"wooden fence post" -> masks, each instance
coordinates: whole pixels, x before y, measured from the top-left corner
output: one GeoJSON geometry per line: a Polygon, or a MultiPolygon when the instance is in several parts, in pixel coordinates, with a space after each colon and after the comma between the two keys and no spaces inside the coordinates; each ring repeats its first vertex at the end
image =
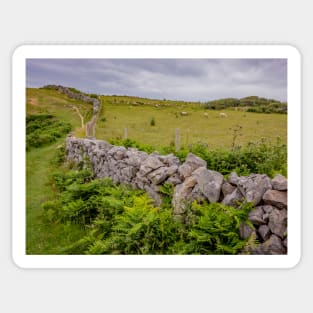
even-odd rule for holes
{"type": "Polygon", "coordinates": [[[96,137],[96,124],[94,120],[93,129],[93,135],[92,135],[95,139],[96,137]]]}
{"type": "Polygon", "coordinates": [[[85,127],[86,127],[86,136],[87,138],[91,135],[89,135],[89,130],[90,126],[89,122],[88,122],[85,127]]]}
{"type": "Polygon", "coordinates": [[[175,131],[175,150],[177,153],[180,149],[180,133],[178,127],[175,131]]]}

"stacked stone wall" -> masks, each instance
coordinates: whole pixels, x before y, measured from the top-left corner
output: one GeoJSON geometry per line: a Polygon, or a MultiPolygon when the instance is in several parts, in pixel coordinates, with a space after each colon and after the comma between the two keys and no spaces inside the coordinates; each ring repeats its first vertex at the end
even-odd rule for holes
{"type": "Polygon", "coordinates": [[[154,200],[156,205],[160,205],[162,201],[162,195],[159,188],[165,183],[171,183],[174,187],[172,203],[173,207],[173,213],[177,219],[183,220],[186,209],[186,205],[192,201],[203,202],[220,202],[226,205],[238,207],[240,202],[245,201],[253,203],[254,208],[249,215],[249,219],[254,226],[253,229],[243,223],[240,228],[241,237],[246,238],[253,235],[260,243],[257,247],[251,248],[250,253],[257,254],[287,254],[287,181],[285,177],[277,175],[272,179],[263,174],[252,174],[248,176],[238,176],[235,172],[231,174],[227,181],[221,173],[208,169],[205,161],[190,153],[183,164],[174,154],[164,156],[157,153],[148,154],[137,149],[111,145],[105,141],[92,139],[80,139],[69,135],[66,140],[67,159],[76,162],[90,162],[95,178],[109,177],[115,182],[129,185],[136,189],[145,190],[154,200]]]}

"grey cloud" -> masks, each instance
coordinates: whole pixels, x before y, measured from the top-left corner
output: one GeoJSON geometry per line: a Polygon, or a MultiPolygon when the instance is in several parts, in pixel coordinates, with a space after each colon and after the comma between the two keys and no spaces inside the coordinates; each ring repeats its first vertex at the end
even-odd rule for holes
{"type": "Polygon", "coordinates": [[[227,97],[242,97],[253,95],[287,101],[287,61],[283,59],[27,59],[27,87],[39,87],[46,84],[58,84],[75,87],[84,91],[102,94],[110,94],[131,95],[145,97],[203,101],[227,97]]]}

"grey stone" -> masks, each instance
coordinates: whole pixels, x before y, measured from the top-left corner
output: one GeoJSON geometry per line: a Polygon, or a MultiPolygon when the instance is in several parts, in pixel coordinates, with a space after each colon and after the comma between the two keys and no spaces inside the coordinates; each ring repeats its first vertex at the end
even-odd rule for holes
{"type": "Polygon", "coordinates": [[[287,237],[283,240],[283,244],[285,248],[286,247],[287,249],[288,245],[288,241],[287,237]]]}
{"type": "Polygon", "coordinates": [[[279,237],[273,234],[272,234],[269,239],[259,246],[256,250],[258,253],[255,254],[274,255],[278,255],[285,254],[286,252],[286,250],[283,245],[282,242],[279,237]]]}
{"type": "Polygon", "coordinates": [[[265,222],[267,224],[269,220],[269,213],[264,213],[263,215],[263,219],[265,222]]]}
{"type": "Polygon", "coordinates": [[[272,185],[274,190],[285,191],[287,190],[287,179],[283,176],[279,174],[277,174],[272,180],[272,185]]]}
{"type": "Polygon", "coordinates": [[[162,185],[157,185],[151,184],[149,185],[155,192],[159,193],[160,191],[160,186],[162,185]]]}
{"type": "Polygon", "coordinates": [[[170,155],[163,156],[159,156],[160,161],[169,167],[173,166],[177,166],[177,167],[181,165],[179,158],[173,155],[174,154],[168,154],[170,155]]]}
{"type": "Polygon", "coordinates": [[[237,174],[236,172],[232,172],[229,176],[229,180],[228,180],[230,184],[237,186],[238,183],[240,178],[237,174]]]}
{"type": "Polygon", "coordinates": [[[147,179],[148,178],[139,174],[141,173],[137,172],[135,180],[135,182],[138,186],[140,189],[144,189],[144,185],[148,185],[149,184],[149,180],[147,179]]]}
{"type": "Polygon", "coordinates": [[[178,170],[178,166],[174,164],[175,165],[170,165],[170,166],[166,168],[167,174],[169,176],[171,176],[175,174],[175,172],[176,174],[178,170]]]}
{"type": "Polygon", "coordinates": [[[147,193],[154,201],[154,205],[158,206],[162,204],[162,199],[159,193],[158,193],[148,185],[144,185],[144,188],[143,188],[147,193]]]}
{"type": "Polygon", "coordinates": [[[177,174],[173,174],[173,175],[169,177],[166,181],[166,183],[169,183],[174,185],[175,186],[182,183],[182,181],[179,175],[177,174]]]}
{"type": "Polygon", "coordinates": [[[140,175],[144,176],[151,172],[152,171],[164,166],[164,164],[155,156],[151,155],[141,164],[140,169],[140,175]]]}
{"type": "Polygon", "coordinates": [[[114,183],[120,183],[120,180],[118,175],[114,174],[113,176],[112,174],[112,179],[114,183]]]}
{"type": "Polygon", "coordinates": [[[126,167],[122,169],[121,172],[122,177],[126,177],[128,179],[132,179],[134,176],[135,178],[136,172],[135,168],[131,167],[126,167]]]}
{"type": "Polygon", "coordinates": [[[184,182],[183,181],[183,185],[187,188],[192,188],[196,185],[197,181],[196,177],[195,176],[191,176],[191,177],[186,178],[184,182]]]}
{"type": "Polygon", "coordinates": [[[230,194],[237,188],[231,184],[227,182],[223,182],[222,187],[222,192],[225,198],[228,194],[230,194]]]}
{"type": "Polygon", "coordinates": [[[90,146],[95,145],[96,145],[99,150],[107,152],[108,151],[114,146],[104,141],[98,140],[90,140],[89,142],[90,146]]]}
{"type": "Polygon", "coordinates": [[[211,202],[216,202],[219,200],[221,189],[223,182],[223,175],[218,172],[210,170],[208,170],[204,167],[199,168],[193,172],[193,176],[196,177],[197,182],[201,191],[206,198],[211,202]]]}
{"type": "Polygon", "coordinates": [[[240,203],[241,202],[242,202],[244,198],[242,194],[238,188],[234,188],[236,189],[230,194],[229,194],[223,199],[222,204],[229,206],[238,207],[239,207],[240,203]]]}
{"type": "Polygon", "coordinates": [[[275,209],[270,213],[269,218],[269,220],[268,225],[272,233],[276,234],[278,236],[283,239],[286,235],[287,229],[287,210],[283,209],[281,210],[275,209]]]}
{"type": "Polygon", "coordinates": [[[113,146],[108,152],[109,155],[111,156],[116,160],[122,160],[125,156],[126,152],[126,148],[125,147],[117,146],[113,146]]]}
{"type": "Polygon", "coordinates": [[[147,175],[147,178],[150,179],[153,184],[157,184],[156,185],[161,183],[168,177],[167,172],[165,167],[161,167],[151,172],[147,175]]]}
{"type": "Polygon", "coordinates": [[[241,239],[245,239],[244,240],[248,238],[254,231],[255,230],[248,225],[244,223],[241,223],[239,229],[239,231],[241,239]]]}
{"type": "Polygon", "coordinates": [[[202,203],[206,199],[203,194],[198,184],[196,184],[192,190],[190,197],[190,198],[193,202],[194,200],[198,202],[198,203],[202,203]]]}
{"type": "Polygon", "coordinates": [[[240,177],[239,181],[238,182],[238,187],[243,195],[244,195],[247,201],[247,202],[251,202],[255,205],[259,204],[262,199],[263,196],[266,191],[272,188],[271,182],[269,177],[267,175],[263,174],[251,174],[250,176],[246,177],[240,177]]]}
{"type": "Polygon", "coordinates": [[[263,205],[261,206],[257,206],[259,207],[263,208],[262,209],[265,213],[266,215],[266,213],[269,214],[271,213],[273,209],[274,209],[276,208],[270,205],[263,205]]]}
{"type": "Polygon", "coordinates": [[[137,149],[128,149],[128,151],[126,153],[126,157],[125,161],[128,165],[133,166],[137,168],[140,168],[141,164],[148,158],[148,156],[145,152],[137,151],[137,149]]]}
{"type": "Polygon", "coordinates": [[[178,169],[178,171],[179,175],[183,177],[183,178],[187,178],[187,177],[191,176],[192,172],[193,171],[191,166],[187,164],[185,164],[181,165],[178,169]]]}
{"type": "Polygon", "coordinates": [[[191,195],[193,187],[195,186],[197,182],[195,177],[192,176],[187,178],[186,179],[182,184],[178,185],[174,188],[174,192],[172,200],[172,204],[174,209],[173,213],[176,214],[181,214],[185,213],[186,207],[191,198],[191,195]]]}
{"type": "Polygon", "coordinates": [[[151,181],[152,183],[157,185],[165,181],[168,177],[172,175],[176,172],[178,168],[177,165],[172,165],[174,166],[166,167],[161,167],[149,173],[147,176],[151,181]]]}
{"type": "Polygon", "coordinates": [[[185,161],[178,169],[179,174],[185,178],[191,175],[193,171],[200,167],[206,167],[207,163],[203,160],[195,155],[191,153],[190,152],[187,156],[185,161]]]}
{"type": "Polygon", "coordinates": [[[263,220],[264,210],[260,207],[258,207],[256,208],[250,212],[249,211],[248,220],[251,222],[255,225],[263,225],[267,223],[263,220]]]}
{"type": "Polygon", "coordinates": [[[263,241],[267,241],[270,238],[271,234],[270,228],[266,225],[261,225],[258,229],[258,233],[259,233],[263,241]]]}
{"type": "Polygon", "coordinates": [[[272,205],[280,209],[286,209],[287,207],[287,192],[283,191],[272,190],[267,190],[263,196],[263,199],[264,203],[272,205]]]}

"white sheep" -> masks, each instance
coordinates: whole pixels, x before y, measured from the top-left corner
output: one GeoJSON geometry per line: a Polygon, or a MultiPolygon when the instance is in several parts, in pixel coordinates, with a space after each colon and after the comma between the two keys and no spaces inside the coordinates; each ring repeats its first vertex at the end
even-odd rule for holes
{"type": "Polygon", "coordinates": [[[204,117],[208,118],[208,113],[205,112],[204,115],[204,117]]]}
{"type": "Polygon", "coordinates": [[[227,114],[222,112],[218,115],[222,118],[226,118],[227,116],[227,114]]]}
{"type": "Polygon", "coordinates": [[[180,115],[183,116],[187,116],[188,114],[188,112],[185,112],[184,111],[180,112],[180,115]]]}

